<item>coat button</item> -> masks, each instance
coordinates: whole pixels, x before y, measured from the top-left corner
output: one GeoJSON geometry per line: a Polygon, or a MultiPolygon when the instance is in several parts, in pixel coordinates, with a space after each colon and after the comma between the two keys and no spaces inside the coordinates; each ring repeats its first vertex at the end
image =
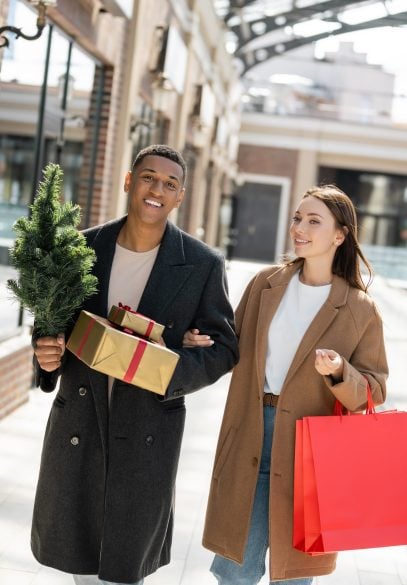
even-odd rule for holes
{"type": "Polygon", "coordinates": [[[172,329],[174,326],[174,322],[173,320],[169,320],[166,324],[165,327],[168,329],[172,329]]]}
{"type": "Polygon", "coordinates": [[[70,442],[73,446],[77,446],[79,444],[79,440],[80,441],[78,436],[73,436],[72,438],[71,436],[70,442]]]}
{"type": "Polygon", "coordinates": [[[255,468],[258,464],[258,459],[257,457],[253,457],[252,462],[252,464],[255,468]]]}
{"type": "Polygon", "coordinates": [[[146,446],[151,447],[153,445],[154,441],[155,440],[153,436],[149,435],[145,438],[145,442],[146,446]]]}
{"type": "Polygon", "coordinates": [[[82,386],[81,386],[78,391],[80,396],[85,396],[87,392],[87,388],[82,386]]]}

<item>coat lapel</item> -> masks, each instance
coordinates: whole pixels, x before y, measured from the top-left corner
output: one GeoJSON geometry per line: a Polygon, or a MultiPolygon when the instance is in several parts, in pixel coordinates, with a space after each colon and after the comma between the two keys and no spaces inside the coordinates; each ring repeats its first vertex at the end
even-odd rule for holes
{"type": "MultiPolygon", "coordinates": [[[[84,309],[101,316],[106,317],[108,312],[108,290],[111,271],[115,250],[117,238],[121,228],[126,220],[126,216],[122,218],[103,225],[91,244],[95,251],[96,255],[96,261],[93,270],[98,279],[98,293],[90,298],[86,303],[84,309]]],[[[89,368],[88,370],[89,380],[93,392],[95,407],[103,446],[106,450],[108,417],[108,391],[107,376],[89,368]]]]}
{"type": "Polygon", "coordinates": [[[267,280],[270,288],[264,289],[261,294],[260,304],[258,314],[258,320],[256,330],[257,331],[255,353],[260,391],[263,392],[265,376],[265,369],[269,327],[273,317],[281,301],[289,282],[297,267],[293,269],[290,266],[281,268],[269,276],[267,280]]]}
{"type": "Polygon", "coordinates": [[[318,341],[323,335],[335,318],[338,313],[339,307],[345,305],[349,289],[349,286],[345,280],[337,276],[334,276],[330,293],[327,299],[309,326],[298,348],[285,378],[284,384],[286,384],[289,380],[297,371],[309,353],[313,351],[318,341]]]}
{"type": "Polygon", "coordinates": [[[167,307],[169,307],[181,288],[189,277],[195,266],[186,263],[183,242],[182,232],[175,226],[168,222],[160,248],[153,268],[139,304],[138,311],[143,314],[158,321],[162,320],[165,321],[165,315],[167,307]]]}
{"type": "Polygon", "coordinates": [[[98,277],[98,293],[90,298],[86,304],[85,309],[101,316],[106,317],[108,313],[108,293],[109,283],[113,260],[115,252],[117,238],[122,227],[126,220],[127,215],[117,220],[113,221],[102,227],[95,237],[91,245],[94,249],[96,254],[96,261],[92,273],[98,277]]]}
{"type": "MultiPolygon", "coordinates": [[[[266,288],[262,291],[258,316],[255,354],[260,391],[263,392],[269,327],[293,274],[299,269],[298,263],[284,267],[270,275],[267,280],[270,288],[266,288]]],[[[334,275],[331,291],[328,298],[308,328],[299,346],[288,371],[284,384],[294,375],[305,359],[337,315],[339,307],[346,303],[349,286],[342,278],[334,275]]]]}

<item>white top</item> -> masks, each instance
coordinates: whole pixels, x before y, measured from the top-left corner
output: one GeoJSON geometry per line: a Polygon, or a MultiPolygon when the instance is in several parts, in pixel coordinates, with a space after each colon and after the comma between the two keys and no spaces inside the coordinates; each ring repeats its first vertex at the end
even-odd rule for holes
{"type": "Polygon", "coordinates": [[[115,253],[110,276],[108,295],[108,311],[112,305],[116,305],[120,302],[125,305],[129,305],[132,310],[136,311],[140,302],[143,293],[155,261],[159,250],[158,246],[146,252],[136,252],[125,248],[116,243],[115,253]]]}
{"type": "MultiPolygon", "coordinates": [[[[108,310],[114,305],[118,306],[119,302],[125,305],[130,306],[133,311],[137,310],[143,293],[156,259],[159,249],[159,245],[151,250],[144,252],[137,252],[129,250],[116,243],[115,253],[112,266],[109,284],[108,295],[108,310]]],[[[109,404],[114,378],[109,376],[108,380],[109,404]]]]}
{"type": "Polygon", "coordinates": [[[295,272],[290,282],[269,327],[265,375],[265,392],[271,392],[275,394],[280,394],[285,378],[302,338],[316,315],[326,300],[331,290],[331,285],[313,286],[303,284],[299,279],[299,272],[295,272]]]}

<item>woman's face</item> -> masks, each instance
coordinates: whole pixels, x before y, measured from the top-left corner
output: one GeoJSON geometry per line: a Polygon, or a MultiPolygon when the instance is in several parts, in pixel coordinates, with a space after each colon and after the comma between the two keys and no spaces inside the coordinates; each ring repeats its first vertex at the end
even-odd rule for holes
{"type": "Polygon", "coordinates": [[[337,228],[335,218],[326,205],[320,200],[314,197],[310,196],[301,200],[296,210],[291,223],[290,234],[296,256],[306,259],[317,258],[332,264],[337,247],[344,241],[344,235],[341,229],[337,228]]]}

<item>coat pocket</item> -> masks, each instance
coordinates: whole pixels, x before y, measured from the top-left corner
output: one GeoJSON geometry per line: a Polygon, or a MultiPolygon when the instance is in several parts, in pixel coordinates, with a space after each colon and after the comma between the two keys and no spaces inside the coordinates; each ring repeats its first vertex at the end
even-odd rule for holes
{"type": "Polygon", "coordinates": [[[217,458],[215,462],[213,474],[214,478],[218,479],[225,464],[233,443],[237,430],[235,427],[231,427],[228,431],[221,447],[217,458]]]}

